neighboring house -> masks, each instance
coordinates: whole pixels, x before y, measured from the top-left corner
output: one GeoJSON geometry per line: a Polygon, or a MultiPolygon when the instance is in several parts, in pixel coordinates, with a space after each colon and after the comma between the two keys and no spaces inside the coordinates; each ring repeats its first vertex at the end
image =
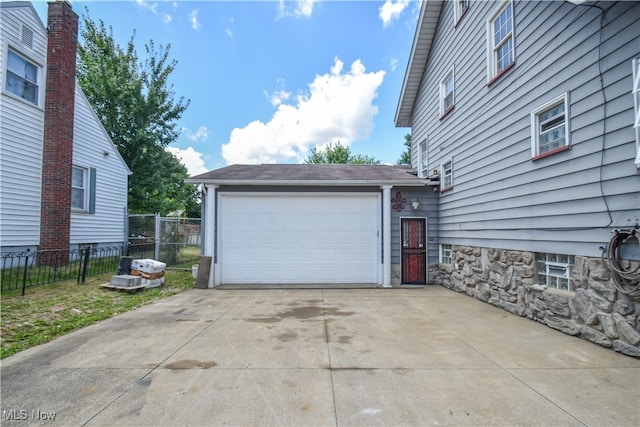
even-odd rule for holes
{"type": "Polygon", "coordinates": [[[409,167],[374,165],[275,164],[271,165],[233,165],[190,178],[187,182],[203,185],[203,255],[213,257],[213,269],[209,286],[266,284],[286,286],[321,283],[326,286],[359,285],[425,284],[427,280],[427,250],[429,246],[432,256],[429,262],[437,262],[437,247],[434,239],[429,239],[432,219],[437,217],[437,194],[424,190],[429,181],[417,177],[409,167]]]}
{"type": "MultiPolygon", "coordinates": [[[[640,2],[564,1],[423,1],[395,120],[397,127],[412,127],[412,164],[420,177],[440,180],[437,218],[432,226],[440,248],[440,263],[432,266],[431,280],[536,321],[636,357],[640,357],[640,299],[626,287],[616,287],[608,267],[601,260],[602,249],[608,246],[615,228],[630,230],[640,222],[640,2]]],[[[639,260],[637,241],[623,252],[623,259],[639,260]]]]}
{"type": "Polygon", "coordinates": [[[0,53],[0,244],[2,252],[30,249],[67,249],[89,245],[122,245],[125,240],[128,175],[131,173],[91,107],[75,78],[78,18],[67,1],[49,2],[48,25],[44,26],[30,2],[1,2],[0,53]]]}

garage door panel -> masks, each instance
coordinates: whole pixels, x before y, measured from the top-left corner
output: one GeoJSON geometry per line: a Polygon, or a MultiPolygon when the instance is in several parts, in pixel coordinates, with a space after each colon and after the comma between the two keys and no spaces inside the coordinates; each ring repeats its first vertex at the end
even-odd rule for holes
{"type": "Polygon", "coordinates": [[[379,246],[379,196],[374,193],[329,195],[325,194],[285,195],[274,193],[258,194],[222,195],[219,207],[219,241],[218,266],[222,283],[258,283],[281,284],[316,283],[376,283],[379,246]]]}

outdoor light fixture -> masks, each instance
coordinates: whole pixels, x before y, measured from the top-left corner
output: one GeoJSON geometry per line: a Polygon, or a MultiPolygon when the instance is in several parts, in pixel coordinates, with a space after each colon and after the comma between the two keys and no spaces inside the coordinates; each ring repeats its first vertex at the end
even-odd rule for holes
{"type": "Polygon", "coordinates": [[[411,201],[411,205],[414,210],[417,210],[420,204],[419,200],[416,198],[412,198],[411,201]]]}

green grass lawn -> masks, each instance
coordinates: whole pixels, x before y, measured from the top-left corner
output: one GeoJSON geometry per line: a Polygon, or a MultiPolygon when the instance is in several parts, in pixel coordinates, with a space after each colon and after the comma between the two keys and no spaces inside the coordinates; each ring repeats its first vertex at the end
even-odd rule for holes
{"type": "Polygon", "coordinates": [[[0,359],[7,357],[26,349],[49,341],[57,337],[105,319],[195,287],[195,281],[191,275],[191,271],[183,271],[167,270],[165,274],[165,282],[162,286],[133,293],[106,289],[99,286],[108,282],[113,274],[107,274],[90,278],[85,284],[77,284],[75,280],[28,288],[26,296],[22,297],[19,290],[2,293],[0,303],[0,359]]]}

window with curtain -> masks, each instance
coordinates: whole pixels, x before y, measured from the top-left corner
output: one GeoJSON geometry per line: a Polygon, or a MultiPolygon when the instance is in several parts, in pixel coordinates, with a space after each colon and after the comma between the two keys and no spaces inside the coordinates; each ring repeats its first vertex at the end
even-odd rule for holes
{"type": "Polygon", "coordinates": [[[8,52],[6,76],[6,83],[5,90],[22,98],[36,105],[38,104],[38,67],[10,49],[8,52]]]}

